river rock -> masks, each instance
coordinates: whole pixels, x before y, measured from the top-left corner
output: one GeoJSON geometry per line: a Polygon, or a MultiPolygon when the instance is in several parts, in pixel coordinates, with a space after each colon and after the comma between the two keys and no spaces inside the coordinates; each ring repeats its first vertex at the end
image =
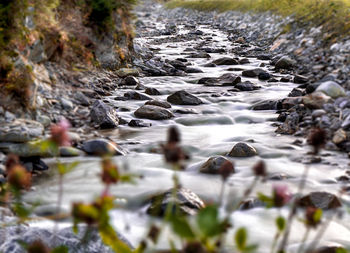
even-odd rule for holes
{"type": "Polygon", "coordinates": [[[30,142],[26,143],[23,143],[9,144],[8,149],[8,153],[11,153],[17,155],[21,157],[52,157],[56,155],[57,155],[54,150],[49,148],[45,150],[41,148],[40,142],[30,142]]]}
{"type": "Polygon", "coordinates": [[[34,156],[30,157],[21,157],[20,160],[21,164],[25,167],[28,172],[39,171],[44,171],[49,169],[48,165],[39,157],[37,156],[34,156]]]}
{"type": "Polygon", "coordinates": [[[284,56],[282,57],[277,61],[275,65],[276,69],[290,69],[296,65],[296,62],[287,56],[284,56]]]}
{"type": "Polygon", "coordinates": [[[333,81],[328,81],[323,83],[322,83],[317,87],[316,91],[320,91],[332,98],[336,98],[346,96],[346,94],[344,88],[342,87],[337,83],[333,81]]]}
{"type": "Polygon", "coordinates": [[[326,104],[331,98],[322,92],[318,91],[319,92],[314,92],[310,94],[303,97],[302,96],[302,101],[305,106],[311,109],[322,109],[324,104],[326,104]]]}
{"type": "Polygon", "coordinates": [[[90,113],[91,121],[96,124],[101,128],[103,129],[114,128],[118,126],[119,122],[118,117],[116,111],[111,107],[100,100],[96,100],[93,105],[90,113]]]}
{"type": "Polygon", "coordinates": [[[250,77],[252,78],[257,77],[261,74],[263,73],[267,73],[268,74],[266,71],[260,68],[258,68],[254,69],[246,70],[242,71],[242,76],[246,77],[250,77]]]}
{"type": "Polygon", "coordinates": [[[259,88],[252,83],[248,81],[244,81],[246,82],[241,82],[235,85],[235,88],[241,91],[252,91],[257,89],[259,88]]]}
{"type": "Polygon", "coordinates": [[[10,123],[2,124],[0,126],[0,142],[14,142],[21,143],[30,141],[38,138],[42,136],[44,132],[44,128],[42,124],[36,121],[29,120],[25,119],[17,119],[10,123]]]}
{"type": "Polygon", "coordinates": [[[229,166],[232,166],[232,171],[234,171],[234,167],[231,161],[226,158],[223,156],[215,156],[210,158],[203,164],[202,164],[199,170],[201,173],[210,174],[218,174],[220,169],[222,166],[222,165],[226,163],[231,165],[229,166]]]}
{"type": "Polygon", "coordinates": [[[80,150],[76,148],[72,147],[67,147],[61,146],[63,147],[59,147],[59,152],[61,157],[75,157],[84,155],[84,153],[80,150]]]}
{"type": "Polygon", "coordinates": [[[116,71],[116,73],[119,77],[124,78],[128,76],[132,76],[136,77],[139,76],[139,71],[137,69],[131,68],[121,68],[116,71]]]}
{"type": "Polygon", "coordinates": [[[249,108],[252,110],[276,110],[278,105],[279,101],[271,100],[268,100],[264,101],[258,102],[254,104],[249,108]]]}
{"type": "MultiPolygon", "coordinates": [[[[79,231],[77,234],[73,232],[73,227],[68,227],[55,231],[43,228],[23,226],[21,226],[8,226],[0,230],[0,251],[4,253],[23,253],[27,252],[23,247],[21,242],[32,243],[35,241],[42,241],[48,248],[53,248],[64,245],[69,249],[69,252],[82,253],[86,252],[93,253],[114,253],[111,249],[103,243],[97,229],[91,228],[89,233],[86,239],[86,243],[82,244],[81,238],[83,238],[87,227],[84,225],[78,225],[79,231]]],[[[121,235],[117,233],[118,238],[131,248],[131,244],[121,235]]]]}
{"type": "Polygon", "coordinates": [[[75,93],[75,99],[80,105],[84,106],[88,106],[90,105],[90,101],[89,100],[82,92],[79,91],[75,93]]]}
{"type": "Polygon", "coordinates": [[[224,58],[220,58],[213,61],[212,63],[216,65],[237,65],[239,64],[238,60],[237,60],[233,58],[227,57],[222,57],[224,58]]]}
{"type": "Polygon", "coordinates": [[[153,100],[149,100],[151,101],[148,101],[144,104],[147,105],[152,105],[161,107],[165,108],[169,109],[167,108],[171,108],[171,104],[165,101],[153,100]]]}
{"type": "Polygon", "coordinates": [[[123,79],[123,84],[127,86],[135,86],[139,84],[139,80],[136,77],[132,76],[128,76],[123,79]]]}
{"type": "Polygon", "coordinates": [[[233,157],[251,157],[257,155],[257,152],[255,148],[250,145],[246,143],[241,142],[236,144],[235,144],[231,151],[229,152],[228,156],[233,157]]]}
{"type": "Polygon", "coordinates": [[[329,209],[333,209],[343,206],[338,198],[338,197],[333,194],[326,192],[312,192],[307,195],[303,197],[298,201],[298,205],[302,207],[310,207],[319,208],[327,210],[329,209]]]}
{"type": "Polygon", "coordinates": [[[173,208],[172,212],[181,215],[194,215],[201,209],[205,207],[204,203],[195,193],[188,189],[184,188],[179,188],[181,189],[176,189],[175,198],[174,200],[173,195],[173,189],[170,189],[165,192],[155,196],[151,198],[151,203],[147,210],[147,213],[153,216],[164,217],[167,207],[169,203],[176,204],[178,209],[173,208]]]}
{"type": "Polygon", "coordinates": [[[91,155],[101,156],[108,155],[125,155],[126,153],[120,146],[115,143],[105,139],[92,139],[94,140],[89,140],[83,143],[82,149],[88,154],[91,155]]]}
{"type": "Polygon", "coordinates": [[[309,81],[308,77],[307,77],[300,75],[295,75],[293,79],[293,82],[297,84],[304,84],[308,82],[309,81]]]}
{"type": "Polygon", "coordinates": [[[145,93],[149,95],[161,95],[161,94],[156,88],[148,87],[145,89],[145,93]]]}
{"type": "Polygon", "coordinates": [[[128,126],[133,127],[149,127],[153,124],[150,123],[147,123],[141,120],[136,120],[135,119],[131,120],[128,124],[128,126]]]}
{"type": "Polygon", "coordinates": [[[152,100],[152,97],[145,95],[135,91],[129,91],[125,93],[124,96],[125,97],[131,100],[152,100]]]}
{"type": "Polygon", "coordinates": [[[199,98],[193,95],[192,95],[184,90],[180,90],[167,97],[167,101],[173,104],[180,105],[199,105],[203,103],[199,98]]]}
{"type": "Polygon", "coordinates": [[[174,115],[168,110],[164,108],[158,106],[150,105],[143,105],[134,112],[134,115],[139,118],[142,118],[154,120],[165,120],[174,117],[174,115]]]}
{"type": "Polygon", "coordinates": [[[334,134],[332,139],[333,143],[338,144],[339,144],[347,140],[347,133],[342,129],[338,129],[334,134]]]}

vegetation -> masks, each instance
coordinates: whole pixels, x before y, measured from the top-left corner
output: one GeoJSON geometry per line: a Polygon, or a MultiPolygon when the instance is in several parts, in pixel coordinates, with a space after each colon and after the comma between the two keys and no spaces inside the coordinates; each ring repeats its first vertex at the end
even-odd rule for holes
{"type": "Polygon", "coordinates": [[[346,0],[172,0],[166,4],[169,8],[182,7],[195,9],[203,11],[207,11],[216,10],[221,12],[231,10],[262,12],[270,11],[283,17],[294,15],[297,21],[298,21],[302,24],[312,24],[316,26],[323,25],[324,31],[336,35],[337,36],[347,34],[345,35],[350,35],[350,1],[346,0]]]}
{"type": "MultiPolygon", "coordinates": [[[[134,4],[136,0],[76,0],[72,1],[64,0],[5,0],[0,2],[0,91],[4,94],[14,95],[24,106],[28,107],[34,78],[31,63],[28,59],[30,55],[30,48],[40,41],[47,57],[46,61],[59,61],[61,65],[72,67],[76,64],[97,66],[98,63],[95,58],[92,43],[93,39],[89,33],[81,33],[81,31],[91,30],[96,37],[113,36],[116,42],[125,35],[130,42],[131,38],[131,29],[126,25],[131,17],[127,14],[131,4],[134,4]]],[[[116,52],[124,57],[117,47],[116,52]]]]}

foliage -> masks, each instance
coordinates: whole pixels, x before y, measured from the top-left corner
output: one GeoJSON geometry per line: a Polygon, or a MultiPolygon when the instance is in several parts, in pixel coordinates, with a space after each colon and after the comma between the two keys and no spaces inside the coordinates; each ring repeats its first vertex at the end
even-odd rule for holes
{"type": "Polygon", "coordinates": [[[322,25],[325,33],[329,33],[333,36],[349,35],[350,31],[350,2],[347,0],[268,0],[172,0],[166,4],[169,8],[182,7],[195,9],[203,11],[209,11],[214,10],[221,11],[235,10],[261,12],[270,11],[284,17],[292,15],[295,15],[297,21],[298,21],[302,24],[313,24],[314,26],[318,26],[322,25]]]}

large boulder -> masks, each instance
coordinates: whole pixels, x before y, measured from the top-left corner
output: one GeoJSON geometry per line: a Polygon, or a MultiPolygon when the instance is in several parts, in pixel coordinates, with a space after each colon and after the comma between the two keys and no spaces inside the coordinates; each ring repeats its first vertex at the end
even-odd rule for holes
{"type": "Polygon", "coordinates": [[[173,104],[180,105],[199,105],[203,103],[199,98],[193,95],[192,95],[184,90],[180,90],[167,97],[167,101],[173,104]]]}
{"type": "Polygon", "coordinates": [[[302,207],[311,207],[325,209],[325,210],[337,208],[343,206],[338,198],[338,197],[333,194],[326,192],[312,192],[307,195],[303,197],[298,201],[298,205],[302,207]]]}
{"type": "Polygon", "coordinates": [[[170,189],[160,194],[155,196],[151,199],[151,203],[147,210],[147,213],[153,216],[163,217],[166,213],[167,207],[168,209],[169,204],[173,204],[172,213],[182,215],[194,215],[201,209],[205,207],[204,203],[195,193],[188,189],[185,188],[175,189],[175,194],[173,194],[174,189],[170,189]]]}
{"type": "Polygon", "coordinates": [[[139,118],[142,118],[154,120],[163,120],[171,118],[175,116],[168,110],[162,107],[153,105],[143,105],[134,112],[134,115],[139,118]]]}
{"type": "Polygon", "coordinates": [[[42,136],[44,132],[44,128],[42,124],[36,121],[29,120],[25,119],[17,119],[10,123],[5,123],[1,125],[0,126],[0,142],[14,142],[21,143],[30,141],[38,138],[42,136]]]}
{"type": "Polygon", "coordinates": [[[100,100],[96,100],[94,103],[90,112],[91,121],[103,129],[114,128],[118,126],[119,122],[119,120],[116,111],[111,107],[100,100]]]}

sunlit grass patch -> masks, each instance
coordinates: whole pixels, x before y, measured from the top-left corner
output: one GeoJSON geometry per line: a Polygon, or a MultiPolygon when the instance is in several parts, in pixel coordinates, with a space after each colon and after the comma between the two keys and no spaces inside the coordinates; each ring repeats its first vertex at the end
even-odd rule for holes
{"type": "Polygon", "coordinates": [[[232,10],[262,12],[270,11],[283,17],[293,15],[295,15],[296,20],[303,24],[310,24],[318,26],[323,25],[324,30],[333,34],[339,35],[350,34],[350,0],[172,0],[165,5],[170,8],[181,7],[190,8],[203,11],[208,11],[215,10],[222,12],[232,10]]]}

